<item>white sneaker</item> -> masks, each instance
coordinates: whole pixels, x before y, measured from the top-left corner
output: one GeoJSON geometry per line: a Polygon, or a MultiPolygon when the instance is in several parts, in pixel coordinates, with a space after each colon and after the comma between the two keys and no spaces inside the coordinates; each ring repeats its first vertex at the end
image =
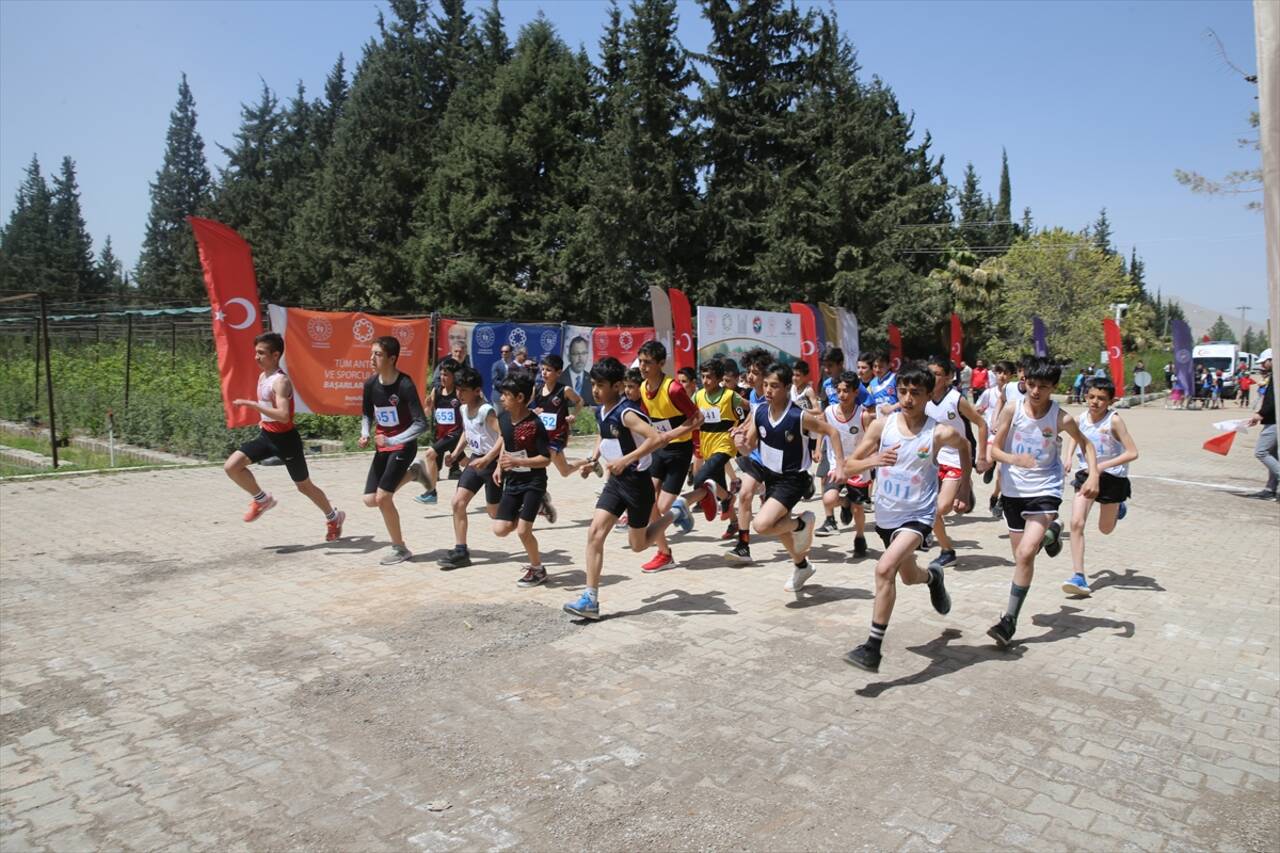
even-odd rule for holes
{"type": "Polygon", "coordinates": [[[796,592],[803,588],[806,582],[815,574],[816,568],[807,559],[803,566],[798,566],[794,567],[792,576],[787,582],[784,587],[785,591],[790,592],[796,592]]]}
{"type": "Polygon", "coordinates": [[[807,555],[811,547],[815,531],[815,517],[814,513],[810,511],[806,511],[798,517],[804,522],[804,529],[793,534],[796,551],[803,556],[807,555]]]}

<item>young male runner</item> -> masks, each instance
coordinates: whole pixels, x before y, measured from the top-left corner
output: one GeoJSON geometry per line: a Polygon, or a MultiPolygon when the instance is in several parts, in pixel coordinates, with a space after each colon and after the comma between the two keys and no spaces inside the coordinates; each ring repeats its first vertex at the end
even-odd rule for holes
{"type": "Polygon", "coordinates": [[[844,461],[843,444],[837,431],[821,415],[806,411],[791,401],[792,370],[789,366],[776,362],[766,367],[764,381],[766,403],[756,407],[739,444],[740,452],[757,451],[759,458],[758,464],[764,491],[764,505],[755,516],[754,529],[758,535],[777,535],[793,560],[794,570],[784,587],[786,591],[798,593],[816,570],[807,558],[816,527],[814,513],[807,511],[794,518],[790,513],[805,491],[805,482],[813,483],[805,464],[809,458],[808,434],[817,433],[826,437],[830,443],[837,463],[830,476],[832,480],[841,480],[844,461]]]}
{"type": "MultiPolygon", "coordinates": [[[[676,379],[684,388],[691,401],[699,388],[698,375],[690,366],[680,367],[676,372],[676,379]]],[[[693,450],[693,458],[687,473],[687,485],[692,486],[696,470],[702,463],[700,436],[699,431],[695,430],[692,434],[691,443],[693,450]]]]}
{"type": "Polygon", "coordinates": [[[838,347],[833,347],[824,354],[822,361],[822,367],[824,375],[821,385],[821,391],[826,400],[826,405],[834,405],[838,403],[838,396],[837,385],[844,370],[844,355],[842,349],[838,347]]]}
{"type": "Polygon", "coordinates": [[[225,461],[224,470],[230,479],[251,495],[252,501],[244,517],[244,522],[252,522],[278,503],[274,497],[260,488],[248,466],[274,455],[284,461],[288,473],[299,492],[306,496],[326,515],[326,541],[334,541],[341,537],[345,514],[332,506],[323,491],[310,480],[302,442],[294,424],[294,400],[291,382],[279,366],[284,350],[284,338],[278,333],[262,333],[255,338],[255,359],[261,370],[257,383],[257,400],[239,399],[233,401],[234,405],[256,409],[260,416],[260,433],[256,438],[244,444],[225,461]]]}
{"type": "Polygon", "coordinates": [[[379,560],[383,566],[407,561],[412,555],[403,540],[398,512],[394,504],[394,492],[410,480],[421,477],[421,463],[413,463],[417,448],[417,438],[427,427],[426,417],[415,383],[396,367],[401,346],[394,336],[376,338],[371,347],[371,360],[375,373],[364,383],[363,394],[360,448],[368,447],[371,432],[376,449],[366,481],[363,500],[366,506],[379,508],[392,543],[390,553],[379,560]]]}
{"type": "Polygon", "coordinates": [[[434,418],[435,424],[434,442],[424,453],[423,465],[416,466],[417,478],[424,488],[424,492],[415,497],[415,501],[426,504],[435,504],[438,499],[436,488],[438,482],[440,461],[458,446],[462,431],[458,413],[460,405],[455,385],[456,372],[461,366],[454,358],[446,357],[440,364],[438,370],[439,382],[433,389],[426,407],[427,416],[434,418]]]}
{"type": "Polygon", "coordinates": [[[717,506],[716,498],[720,499],[722,508],[732,498],[725,475],[726,466],[737,453],[731,431],[747,417],[748,405],[735,391],[721,387],[723,376],[723,362],[713,357],[701,366],[702,387],[693,394],[693,401],[703,416],[703,422],[699,432],[699,447],[702,463],[694,474],[692,488],[676,501],[691,518],[688,507],[700,503],[707,521],[714,521],[717,506]]]}
{"type": "MultiPolygon", "coordinates": [[[[986,424],[960,389],[953,386],[954,370],[948,358],[934,356],[927,362],[927,368],[936,381],[925,408],[926,414],[935,421],[965,433],[964,422],[973,423],[978,429],[976,470],[980,473],[987,471],[988,430],[986,424]]],[[[954,547],[946,532],[945,515],[953,511],[964,512],[972,506],[972,484],[968,476],[961,477],[959,453],[948,447],[943,447],[937,455],[941,482],[937,504],[937,516],[934,526],[934,533],[939,543],[940,553],[930,564],[930,568],[942,568],[956,564],[957,559],[954,547]]]]}
{"type": "MultiPolygon", "coordinates": [[[[585,462],[570,463],[563,452],[568,443],[570,428],[583,407],[583,399],[571,388],[560,381],[564,362],[558,354],[546,354],[540,362],[540,382],[532,401],[532,409],[541,421],[548,434],[550,455],[553,464],[562,477],[566,477],[580,469],[585,462]]],[[[557,514],[547,490],[540,512],[552,525],[557,521],[557,514]]]]}
{"type": "MultiPolygon", "coordinates": [[[[1090,380],[1086,387],[1085,400],[1088,408],[1079,418],[1080,433],[1093,444],[1100,474],[1096,501],[1100,506],[1098,530],[1104,535],[1111,534],[1118,521],[1126,516],[1126,502],[1131,494],[1128,466],[1139,457],[1136,443],[1120,415],[1110,408],[1116,395],[1114,383],[1108,378],[1090,380]]],[[[1063,591],[1075,596],[1089,596],[1091,591],[1084,573],[1085,530],[1089,513],[1095,501],[1081,493],[1088,471],[1083,468],[1077,471],[1073,484],[1076,493],[1072,506],[1070,543],[1074,575],[1062,584],[1063,591]]],[[[1085,462],[1084,453],[1078,453],[1080,462],[1085,462]]]]}
{"type": "Polygon", "coordinates": [[[547,485],[547,467],[551,464],[550,441],[543,423],[529,408],[534,386],[532,375],[525,370],[512,370],[498,386],[503,412],[498,415],[500,438],[497,469],[493,478],[502,485],[502,495],[494,516],[493,533],[501,538],[516,532],[530,560],[517,584],[523,587],[534,587],[546,581],[546,572],[541,563],[539,546],[533,531],[533,524],[542,508],[547,485]]]}
{"type": "Polygon", "coordinates": [[[1011,645],[1017,621],[1033,577],[1035,557],[1042,546],[1051,558],[1061,550],[1060,523],[1056,520],[1061,500],[1064,476],[1060,435],[1066,433],[1084,451],[1088,473],[1079,493],[1090,500],[1099,494],[1099,475],[1094,444],[1083,437],[1074,418],[1053,401],[1050,395],[1060,379],[1061,368],[1045,357],[1028,358],[1023,372],[1026,396],[1015,405],[1005,407],[998,420],[996,438],[990,450],[996,462],[1003,463],[1000,474],[1004,515],[1008,526],[1015,565],[1008,606],[998,622],[987,631],[1001,649],[1011,645]]]}
{"type": "MultiPolygon", "coordinates": [[[[640,347],[638,361],[644,380],[642,387],[643,403],[654,429],[663,436],[664,444],[654,452],[649,469],[656,498],[650,522],[656,521],[671,508],[684,485],[693,454],[692,435],[702,424],[702,416],[680,383],[665,375],[662,369],[668,355],[665,346],[659,341],[649,340],[640,347]]],[[[675,562],[663,529],[656,534],[657,554],[641,566],[643,572],[650,573],[674,567],[675,562]]],[[[688,531],[683,520],[679,526],[688,531]]]]}
{"type": "Polygon", "coordinates": [[[500,433],[497,413],[492,405],[483,399],[481,374],[472,367],[464,367],[457,371],[456,380],[457,393],[461,404],[459,416],[463,430],[463,438],[456,447],[445,456],[445,464],[452,466],[465,454],[470,458],[460,477],[452,501],[452,512],[456,546],[439,559],[439,566],[447,571],[472,565],[467,540],[468,528],[467,509],[472,499],[483,489],[487,514],[494,519],[504,490],[493,477],[500,448],[500,433]]]}
{"type": "MultiPolygon", "coordinates": [[[[667,511],[652,524],[648,524],[655,498],[649,471],[651,452],[663,445],[663,437],[653,427],[641,406],[623,395],[624,368],[616,358],[604,357],[591,368],[590,375],[597,422],[600,430],[596,448],[590,459],[594,463],[603,458],[610,473],[598,500],[588,533],[585,561],[586,587],[577,601],[563,605],[566,613],[589,620],[599,619],[598,587],[602,570],[604,545],[610,530],[624,516],[628,519],[630,548],[637,553],[646,550],[656,538],[655,525],[670,524],[679,511],[667,511]]],[[[583,467],[580,476],[587,477],[588,469],[583,467]]]]}
{"type": "MultiPolygon", "coordinates": [[[[789,390],[791,401],[804,410],[817,414],[821,413],[825,404],[821,403],[810,380],[810,368],[806,361],[800,360],[794,363],[792,384],[789,390]]],[[[806,474],[814,462],[818,462],[818,442],[816,438],[811,437],[808,444],[805,468],[806,474]]],[[[809,485],[804,492],[803,499],[808,500],[814,496],[815,489],[811,476],[809,485]]],[[[828,472],[824,470],[821,475],[825,478],[828,472]]]]}
{"type": "Polygon", "coordinates": [[[878,417],[883,417],[894,411],[898,397],[896,383],[896,376],[893,372],[889,358],[883,352],[873,355],[872,365],[874,376],[872,382],[868,384],[868,393],[873,409],[878,417]]]}
{"type": "MultiPolygon", "coordinates": [[[[764,474],[758,447],[745,456],[739,456],[737,462],[741,475],[741,485],[738,493],[737,520],[737,543],[725,557],[730,563],[743,564],[751,562],[749,543],[753,499],[763,486],[764,474]]],[[[753,412],[765,403],[764,383],[767,370],[772,361],[772,356],[762,348],[754,348],[743,355],[742,362],[746,368],[747,401],[753,412]]],[[[747,431],[750,422],[750,417],[731,432],[736,442],[741,441],[747,431]]]]}
{"type": "MultiPolygon", "coordinates": [[[[1004,390],[1013,372],[1013,364],[1008,361],[998,361],[991,369],[987,387],[979,398],[975,407],[987,423],[988,444],[994,441],[996,420],[1003,403],[1004,390]]],[[[989,507],[994,517],[999,518],[1002,514],[1000,502],[1000,486],[998,480],[989,501],[989,507]]],[[[991,464],[983,474],[983,482],[987,484],[992,482],[998,466],[992,462],[988,447],[988,460],[991,464]]]]}
{"type": "MultiPolygon", "coordinates": [[[[836,534],[840,531],[835,519],[835,508],[840,505],[845,525],[852,519],[855,523],[854,556],[860,557],[866,554],[865,525],[865,505],[870,503],[870,479],[862,474],[851,478],[835,465],[835,455],[831,443],[825,442],[829,468],[840,475],[835,481],[826,483],[823,497],[826,519],[815,535],[824,537],[836,534]]],[[[850,458],[858,446],[871,415],[857,400],[861,382],[856,373],[844,372],[837,383],[838,402],[826,407],[822,415],[839,434],[844,458],[850,458]]]]}
{"type": "Polygon", "coordinates": [[[962,474],[967,478],[971,467],[969,442],[955,429],[931,419],[924,408],[935,387],[935,376],[920,366],[905,363],[897,376],[898,412],[871,421],[852,459],[845,466],[845,472],[852,477],[874,468],[878,470],[875,500],[876,530],[886,548],[875,566],[875,598],[870,632],[867,641],[845,654],[845,662],[876,673],[882,658],[881,647],[896,600],[896,580],[899,576],[906,585],[927,583],[933,609],[945,616],[952,607],[945,585],[942,567],[920,568],[916,560],[916,549],[926,545],[934,525],[939,485],[938,452],[949,448],[959,455],[962,474]]]}

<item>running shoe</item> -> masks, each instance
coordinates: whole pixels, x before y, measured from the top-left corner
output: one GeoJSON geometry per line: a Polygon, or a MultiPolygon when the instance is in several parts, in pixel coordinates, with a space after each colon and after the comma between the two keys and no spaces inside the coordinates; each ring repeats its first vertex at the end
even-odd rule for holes
{"type": "Polygon", "coordinates": [[[408,473],[412,479],[419,483],[423,488],[425,493],[434,493],[426,473],[425,466],[422,461],[415,461],[408,467],[408,473]]]}
{"type": "Polygon", "coordinates": [[[993,518],[999,519],[1003,513],[1003,508],[1002,499],[998,496],[994,496],[991,498],[990,505],[991,511],[993,518]]]}
{"type": "Polygon", "coordinates": [[[450,468],[448,475],[448,480],[459,480],[463,471],[459,465],[455,465],[450,468]]]}
{"type": "Polygon", "coordinates": [[[931,603],[937,613],[945,615],[951,610],[951,599],[945,587],[943,568],[931,566],[928,570],[930,577],[928,584],[931,603]]]}
{"type": "Polygon", "coordinates": [[[380,565],[387,566],[398,564],[409,560],[412,556],[411,552],[403,545],[396,545],[392,544],[390,552],[380,560],[380,565]]]}
{"type": "Polygon", "coordinates": [[[1077,597],[1087,597],[1091,595],[1091,590],[1084,575],[1080,573],[1076,573],[1070,578],[1062,583],[1062,589],[1064,593],[1077,597]]]}
{"type": "Polygon", "coordinates": [[[806,511],[799,516],[804,525],[803,529],[793,533],[793,540],[797,552],[806,556],[812,546],[816,525],[816,521],[814,513],[810,511],[806,511]]]}
{"type": "Polygon", "coordinates": [[[1244,496],[1251,498],[1270,501],[1277,499],[1277,491],[1264,489],[1244,496]]]}
{"type": "Polygon", "coordinates": [[[866,555],[867,551],[867,543],[865,537],[861,535],[857,535],[855,538],[854,547],[854,557],[862,557],[866,555]]]}
{"type": "Polygon", "coordinates": [[[726,559],[729,563],[736,564],[747,564],[752,561],[749,546],[746,542],[739,541],[726,555],[726,559]]]}
{"type": "Polygon", "coordinates": [[[806,559],[800,564],[794,566],[793,573],[784,586],[784,590],[788,592],[797,592],[802,589],[808,579],[812,577],[816,570],[810,562],[806,559]]]}
{"type": "Polygon", "coordinates": [[[581,618],[594,621],[600,619],[598,600],[592,598],[585,590],[579,599],[574,602],[568,603],[563,606],[563,610],[571,615],[581,618]]]}
{"type": "Polygon", "coordinates": [[[672,505],[671,510],[674,514],[673,522],[680,532],[686,534],[690,532],[694,526],[694,521],[688,507],[683,498],[677,498],[672,505]]]}
{"type": "Polygon", "coordinates": [[[807,479],[806,485],[803,494],[803,500],[807,501],[812,499],[815,494],[815,487],[813,477],[809,476],[807,479]]]}
{"type": "Polygon", "coordinates": [[[341,538],[342,530],[346,515],[344,511],[337,510],[334,520],[326,522],[326,541],[335,541],[341,538]]]}
{"type": "Polygon", "coordinates": [[[423,504],[436,504],[438,500],[438,494],[433,490],[431,491],[427,491],[415,497],[414,500],[423,504]]]}
{"type": "Polygon", "coordinates": [[[938,556],[929,565],[928,569],[941,569],[953,565],[957,562],[956,552],[953,550],[942,550],[938,556]]]}
{"type": "Polygon", "coordinates": [[[736,519],[731,517],[727,527],[720,537],[721,540],[731,540],[736,538],[739,531],[736,519]]]}
{"type": "Polygon", "coordinates": [[[1044,542],[1042,543],[1044,552],[1051,558],[1056,557],[1062,550],[1061,532],[1062,528],[1060,522],[1054,521],[1050,525],[1046,533],[1044,542]]]}
{"type": "Polygon", "coordinates": [[[547,573],[544,567],[533,568],[532,566],[527,566],[523,575],[517,582],[517,586],[524,588],[531,588],[545,583],[547,577],[547,573]]]}
{"type": "Polygon", "coordinates": [[[993,481],[995,472],[995,467],[994,465],[982,474],[983,484],[989,484],[993,481]]]}
{"type": "Polygon", "coordinates": [[[728,521],[731,517],[733,505],[732,496],[723,499],[719,501],[720,516],[720,520],[728,521]]]}
{"type": "Polygon", "coordinates": [[[700,502],[701,507],[706,521],[710,522],[715,520],[717,512],[717,503],[715,498],[711,491],[708,489],[704,491],[704,495],[700,502]]]}
{"type": "Polygon", "coordinates": [[[452,570],[473,565],[469,554],[469,550],[463,550],[456,547],[447,552],[438,562],[438,564],[441,570],[452,570]]]}
{"type": "Polygon", "coordinates": [[[1004,614],[996,624],[987,630],[987,635],[993,639],[998,647],[1002,649],[1008,648],[1012,643],[1014,633],[1016,629],[1016,623],[1008,614],[1004,614]]]}
{"type": "Polygon", "coordinates": [[[862,644],[849,652],[843,657],[846,662],[869,672],[876,673],[882,659],[880,651],[872,650],[867,644],[862,644]]]}
{"type": "Polygon", "coordinates": [[[1125,518],[1127,514],[1127,503],[1123,501],[1119,503],[1117,513],[1117,521],[1121,520],[1125,518]]]}
{"type": "Polygon", "coordinates": [[[615,531],[625,531],[629,528],[627,512],[625,512],[620,516],[618,521],[615,525],[615,531]]]}
{"type": "Polygon", "coordinates": [[[815,531],[815,535],[819,537],[828,537],[839,533],[839,526],[835,521],[834,517],[828,516],[822,525],[815,531]]]}
{"type": "Polygon", "coordinates": [[[847,526],[852,523],[853,517],[853,511],[851,503],[846,502],[841,506],[840,513],[840,522],[842,526],[847,526]]]}
{"type": "Polygon", "coordinates": [[[267,494],[265,500],[260,501],[256,500],[251,500],[250,506],[243,518],[244,522],[248,523],[256,520],[278,503],[272,495],[267,494]]]}
{"type": "Polygon", "coordinates": [[[655,573],[668,568],[674,568],[676,564],[672,554],[659,551],[654,557],[647,562],[643,564],[641,568],[643,573],[655,573]]]}
{"type": "Polygon", "coordinates": [[[553,505],[549,493],[544,491],[541,503],[539,514],[546,518],[549,524],[555,524],[558,517],[557,511],[553,505]]]}

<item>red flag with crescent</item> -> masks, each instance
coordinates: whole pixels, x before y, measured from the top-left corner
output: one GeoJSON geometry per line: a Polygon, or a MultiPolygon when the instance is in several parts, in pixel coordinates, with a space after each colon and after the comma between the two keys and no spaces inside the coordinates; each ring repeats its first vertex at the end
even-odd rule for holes
{"type": "Polygon", "coordinates": [[[696,367],[696,356],[693,333],[692,312],[690,304],[684,293],[680,289],[668,288],[668,295],[671,308],[674,357],[675,370],[687,367],[692,369],[696,367]]]}
{"type": "Polygon", "coordinates": [[[950,317],[950,359],[953,365],[959,370],[962,361],[963,341],[963,330],[961,320],[958,314],[953,312],[950,317]]]}
{"type": "Polygon", "coordinates": [[[1104,339],[1108,355],[1108,361],[1110,372],[1118,394],[1123,395],[1125,386],[1125,375],[1121,331],[1117,322],[1110,318],[1103,320],[1104,339]]]}
{"type": "Polygon", "coordinates": [[[818,320],[809,304],[801,302],[792,302],[789,309],[800,318],[801,332],[801,353],[803,360],[810,366],[810,375],[816,379],[821,376],[817,326],[818,320]]]}
{"type": "Polygon", "coordinates": [[[254,339],[263,329],[256,277],[250,247],[234,230],[218,222],[198,217],[187,217],[197,242],[204,280],[211,304],[213,335],[218,362],[226,423],[229,428],[251,426],[259,422],[259,413],[251,408],[231,405],[234,399],[256,399],[259,368],[255,360],[254,339]]]}
{"type": "Polygon", "coordinates": [[[895,373],[900,369],[902,362],[902,348],[900,330],[895,324],[888,324],[888,333],[891,368],[895,373]]]}

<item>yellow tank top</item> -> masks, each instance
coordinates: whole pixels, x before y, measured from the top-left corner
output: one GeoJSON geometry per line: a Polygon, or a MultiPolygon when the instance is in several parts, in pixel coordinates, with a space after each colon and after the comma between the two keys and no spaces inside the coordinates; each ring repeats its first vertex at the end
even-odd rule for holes
{"type": "MultiPolygon", "coordinates": [[[[670,377],[664,377],[657,393],[651,397],[646,383],[642,385],[642,401],[655,429],[660,433],[668,432],[682,426],[687,417],[672,403],[669,389],[674,380],[670,377]]],[[[680,438],[674,439],[671,443],[675,444],[691,441],[691,434],[687,434],[680,438]]]]}
{"type": "Polygon", "coordinates": [[[713,453],[725,453],[734,458],[737,452],[729,431],[741,421],[739,412],[735,411],[733,404],[735,395],[730,389],[721,389],[716,402],[710,399],[705,389],[699,389],[695,394],[693,400],[705,420],[700,428],[700,452],[704,460],[709,459],[713,453]]]}

